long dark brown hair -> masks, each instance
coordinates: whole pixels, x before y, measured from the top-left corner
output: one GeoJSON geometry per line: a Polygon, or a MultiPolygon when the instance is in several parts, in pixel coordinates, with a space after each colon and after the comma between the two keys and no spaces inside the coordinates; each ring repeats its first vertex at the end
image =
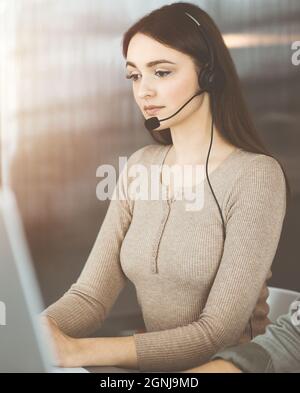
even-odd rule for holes
{"type": "MultiPolygon", "coordinates": [[[[275,159],[271,153],[267,150],[259,136],[246,105],[238,75],[230,53],[216,24],[207,13],[196,5],[186,2],[177,2],[155,10],[141,18],[125,32],[122,43],[123,55],[126,60],[129,42],[136,33],[144,34],[191,57],[198,71],[210,60],[207,46],[195,23],[191,23],[191,19],[183,12],[188,12],[200,22],[214,54],[214,68],[218,83],[214,93],[214,123],[224,138],[233,145],[249,152],[267,155],[275,159]]],[[[170,128],[159,131],[160,133],[149,131],[156,142],[167,145],[172,143],[170,128]]],[[[286,185],[286,199],[287,205],[291,198],[291,190],[287,176],[281,163],[277,160],[284,174],[286,185]]],[[[210,100],[210,108],[212,113],[212,100],[210,100]]]]}

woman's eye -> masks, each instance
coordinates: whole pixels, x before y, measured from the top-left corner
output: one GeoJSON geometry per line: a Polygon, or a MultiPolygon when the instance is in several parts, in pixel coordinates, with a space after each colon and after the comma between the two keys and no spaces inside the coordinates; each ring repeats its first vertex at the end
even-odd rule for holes
{"type": "MultiPolygon", "coordinates": [[[[166,76],[172,72],[168,71],[156,71],[155,74],[160,74],[160,77],[162,77],[166,76]]],[[[133,74],[129,75],[126,75],[127,80],[128,79],[132,79],[133,81],[137,81],[137,76],[138,78],[139,74],[133,74]]]]}
{"type": "Polygon", "coordinates": [[[169,72],[171,71],[156,71],[156,73],[160,74],[164,74],[165,76],[171,73],[169,72]]]}
{"type": "Polygon", "coordinates": [[[130,75],[126,75],[127,80],[128,79],[133,79],[131,80],[136,81],[135,77],[139,76],[136,74],[132,74],[130,75]]]}

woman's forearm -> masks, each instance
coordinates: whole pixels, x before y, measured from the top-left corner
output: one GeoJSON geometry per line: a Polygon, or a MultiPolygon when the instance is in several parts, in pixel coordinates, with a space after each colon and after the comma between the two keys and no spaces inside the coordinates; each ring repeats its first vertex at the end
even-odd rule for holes
{"type": "Polygon", "coordinates": [[[236,367],[232,362],[226,361],[222,359],[218,359],[209,362],[200,366],[190,369],[184,371],[184,373],[241,373],[242,371],[236,367]]]}
{"type": "Polygon", "coordinates": [[[76,350],[78,351],[80,366],[111,366],[134,369],[138,369],[138,365],[136,348],[133,336],[126,337],[111,337],[89,338],[77,339],[76,350]]]}

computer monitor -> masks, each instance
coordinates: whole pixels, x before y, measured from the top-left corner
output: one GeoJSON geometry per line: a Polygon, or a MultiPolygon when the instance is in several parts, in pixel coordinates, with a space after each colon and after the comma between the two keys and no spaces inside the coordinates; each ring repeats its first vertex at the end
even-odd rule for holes
{"type": "Polygon", "coordinates": [[[53,362],[51,348],[47,339],[47,333],[40,322],[40,314],[44,308],[40,292],[35,275],[31,258],[26,242],[23,228],[14,193],[7,188],[0,191],[0,349],[0,372],[51,372],[55,371],[70,372],[89,372],[84,368],[60,369],[52,367],[53,362]]]}

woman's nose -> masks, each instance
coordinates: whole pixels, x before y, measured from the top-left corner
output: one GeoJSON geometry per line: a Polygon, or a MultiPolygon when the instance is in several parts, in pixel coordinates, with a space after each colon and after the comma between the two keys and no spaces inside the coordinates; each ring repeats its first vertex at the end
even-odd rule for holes
{"type": "Polygon", "coordinates": [[[147,96],[153,96],[155,93],[154,89],[149,80],[143,79],[145,80],[141,80],[141,81],[138,88],[138,96],[139,98],[143,98],[147,96]]]}

